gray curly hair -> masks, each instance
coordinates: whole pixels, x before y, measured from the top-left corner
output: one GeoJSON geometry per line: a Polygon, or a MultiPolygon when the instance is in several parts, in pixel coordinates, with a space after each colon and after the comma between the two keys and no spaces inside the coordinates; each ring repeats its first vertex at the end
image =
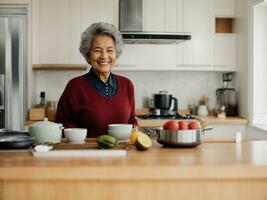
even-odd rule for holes
{"type": "Polygon", "coordinates": [[[91,47],[91,42],[94,37],[100,35],[107,35],[111,36],[114,40],[115,44],[116,56],[117,58],[121,55],[123,47],[123,41],[122,36],[119,30],[112,24],[101,22],[97,22],[99,23],[94,23],[87,28],[81,35],[81,39],[80,46],[79,48],[80,52],[89,64],[90,64],[88,60],[88,53],[91,47]]]}

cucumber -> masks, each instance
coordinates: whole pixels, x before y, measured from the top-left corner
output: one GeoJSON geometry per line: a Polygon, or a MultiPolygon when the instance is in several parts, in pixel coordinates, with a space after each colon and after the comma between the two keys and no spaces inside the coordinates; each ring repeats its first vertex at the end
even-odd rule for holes
{"type": "Polygon", "coordinates": [[[152,142],[150,138],[145,134],[142,134],[138,135],[138,136],[135,143],[135,147],[139,150],[145,150],[149,149],[152,145],[152,142]]]}
{"type": "Polygon", "coordinates": [[[101,148],[108,149],[115,148],[117,145],[117,139],[109,135],[102,135],[98,137],[96,141],[97,141],[98,146],[101,148]]]}

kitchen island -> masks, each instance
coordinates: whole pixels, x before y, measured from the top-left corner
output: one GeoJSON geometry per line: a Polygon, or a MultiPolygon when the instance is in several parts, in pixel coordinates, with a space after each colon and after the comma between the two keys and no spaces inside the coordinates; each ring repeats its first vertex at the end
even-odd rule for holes
{"type": "MultiPolygon", "coordinates": [[[[71,158],[37,158],[32,156],[31,152],[0,152],[0,199],[18,199],[22,200],[26,199],[45,200],[62,199],[66,200],[71,199],[157,199],[200,199],[240,199],[245,200],[258,199],[267,199],[267,141],[256,141],[237,143],[228,142],[220,143],[205,142],[195,148],[164,148],[154,141],[153,147],[146,151],[138,151],[131,145],[119,146],[127,150],[127,157],[71,158]]],[[[87,144],[95,142],[88,139],[87,144]]]]}

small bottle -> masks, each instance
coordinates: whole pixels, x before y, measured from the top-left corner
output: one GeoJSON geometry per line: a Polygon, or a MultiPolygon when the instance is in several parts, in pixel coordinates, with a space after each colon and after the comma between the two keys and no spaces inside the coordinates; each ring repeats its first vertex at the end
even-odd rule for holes
{"type": "Polygon", "coordinates": [[[45,93],[43,90],[40,94],[40,100],[39,107],[41,108],[45,108],[46,106],[46,100],[45,93]]]}
{"type": "Polygon", "coordinates": [[[51,121],[55,121],[56,109],[56,102],[54,101],[48,101],[47,104],[46,112],[48,120],[51,121]]]}

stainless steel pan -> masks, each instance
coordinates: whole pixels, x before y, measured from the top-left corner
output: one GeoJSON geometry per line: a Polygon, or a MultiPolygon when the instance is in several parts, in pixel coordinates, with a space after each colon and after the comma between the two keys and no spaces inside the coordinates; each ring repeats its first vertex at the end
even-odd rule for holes
{"type": "Polygon", "coordinates": [[[26,149],[32,146],[34,141],[34,138],[30,137],[28,132],[11,131],[7,130],[1,130],[0,133],[0,149],[26,149]]]}
{"type": "Polygon", "coordinates": [[[204,131],[209,130],[211,130],[211,128],[207,128],[205,129],[186,130],[172,131],[164,130],[160,130],[156,137],[157,142],[163,145],[163,146],[174,147],[194,147],[199,145],[200,143],[201,145],[201,135],[204,131]]]}

